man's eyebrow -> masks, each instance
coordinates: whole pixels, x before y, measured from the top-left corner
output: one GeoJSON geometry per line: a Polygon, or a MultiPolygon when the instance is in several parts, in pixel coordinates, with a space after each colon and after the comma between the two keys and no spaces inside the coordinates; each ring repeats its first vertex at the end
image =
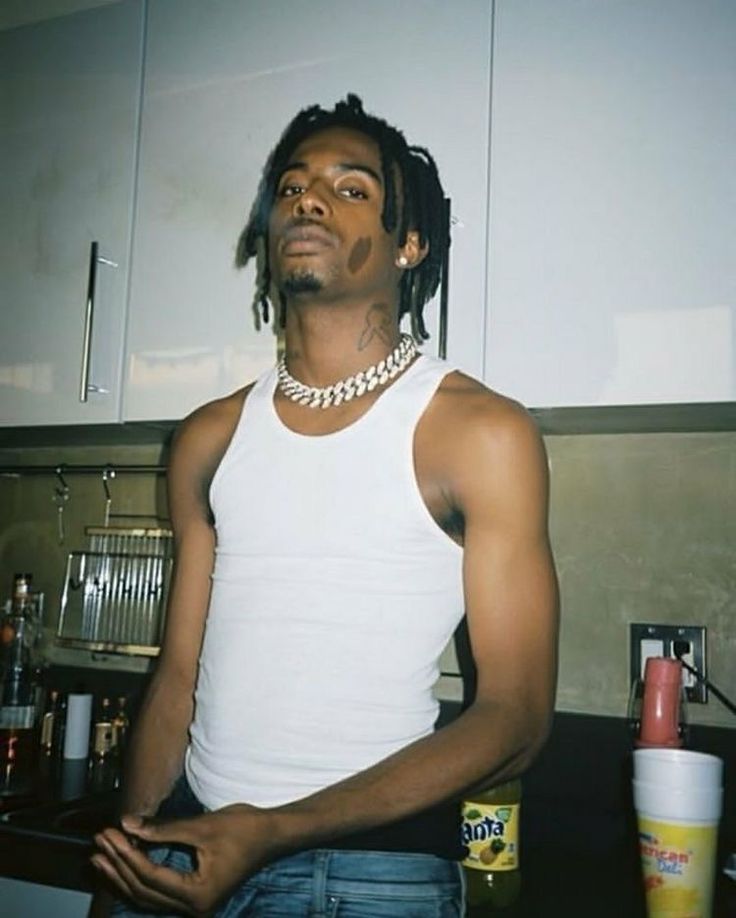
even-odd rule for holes
{"type": "Polygon", "coordinates": [[[383,178],[371,167],[362,163],[351,163],[339,163],[338,168],[342,171],[356,171],[364,173],[368,175],[380,185],[383,186],[383,178]]]}
{"type": "MultiPolygon", "coordinates": [[[[371,167],[363,163],[342,162],[336,164],[336,168],[341,172],[357,171],[366,174],[376,182],[379,186],[383,186],[383,180],[381,175],[371,167]]],[[[280,177],[292,170],[308,170],[308,164],[303,161],[292,161],[286,165],[280,174],[280,177]]]]}
{"type": "Polygon", "coordinates": [[[289,171],[293,170],[306,169],[308,165],[302,161],[293,161],[286,164],[280,172],[279,174],[282,175],[289,171]]]}

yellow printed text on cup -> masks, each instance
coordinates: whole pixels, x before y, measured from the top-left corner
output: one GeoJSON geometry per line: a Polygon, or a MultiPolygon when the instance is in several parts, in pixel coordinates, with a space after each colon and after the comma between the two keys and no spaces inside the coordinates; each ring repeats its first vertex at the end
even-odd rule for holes
{"type": "Polygon", "coordinates": [[[640,847],[648,918],[708,918],[711,914],[716,855],[717,825],[689,824],[673,823],[652,819],[640,813],[638,818],[640,847]]]}

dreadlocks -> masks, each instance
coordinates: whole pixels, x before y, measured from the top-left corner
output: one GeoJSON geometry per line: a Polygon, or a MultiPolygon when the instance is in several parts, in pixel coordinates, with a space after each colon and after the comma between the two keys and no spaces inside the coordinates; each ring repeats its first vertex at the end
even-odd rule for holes
{"type": "MultiPolygon", "coordinates": [[[[417,340],[429,338],[423,319],[423,307],[435,292],[440,282],[444,260],[450,244],[450,237],[443,192],[435,162],[425,148],[408,145],[402,132],[379,118],[365,113],[359,96],[350,94],[330,111],[315,105],[300,111],[287,127],[267,161],[248,222],[239,240],[236,264],[242,267],[257,254],[259,266],[256,297],[264,321],[268,321],[271,274],[268,258],[268,227],[278,181],[296,147],[309,136],[330,127],[342,127],[357,130],[374,140],[379,147],[385,192],[381,218],[384,229],[389,233],[398,227],[398,245],[405,244],[408,230],[418,232],[420,246],[428,245],[428,255],[415,267],[402,273],[399,291],[399,317],[410,314],[412,333],[417,340]],[[399,206],[395,177],[395,168],[401,177],[403,208],[399,206]]],[[[285,322],[283,307],[280,321],[285,322]]]]}

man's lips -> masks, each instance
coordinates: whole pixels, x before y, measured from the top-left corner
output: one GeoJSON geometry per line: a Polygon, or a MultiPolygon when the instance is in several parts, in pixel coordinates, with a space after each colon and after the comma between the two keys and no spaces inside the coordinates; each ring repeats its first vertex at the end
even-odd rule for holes
{"type": "Polygon", "coordinates": [[[306,254],[326,248],[333,248],[337,244],[334,235],[318,224],[310,223],[308,224],[295,224],[286,228],[281,237],[280,244],[281,251],[285,254],[306,254]]]}

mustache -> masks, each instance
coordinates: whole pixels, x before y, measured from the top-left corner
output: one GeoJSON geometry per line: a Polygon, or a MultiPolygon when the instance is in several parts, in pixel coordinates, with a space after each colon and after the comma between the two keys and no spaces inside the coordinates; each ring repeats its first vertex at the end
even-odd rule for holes
{"type": "Polygon", "coordinates": [[[337,237],[320,222],[309,217],[299,216],[287,219],[279,234],[279,241],[282,245],[294,240],[303,241],[316,241],[333,246],[337,244],[337,237]]]}

